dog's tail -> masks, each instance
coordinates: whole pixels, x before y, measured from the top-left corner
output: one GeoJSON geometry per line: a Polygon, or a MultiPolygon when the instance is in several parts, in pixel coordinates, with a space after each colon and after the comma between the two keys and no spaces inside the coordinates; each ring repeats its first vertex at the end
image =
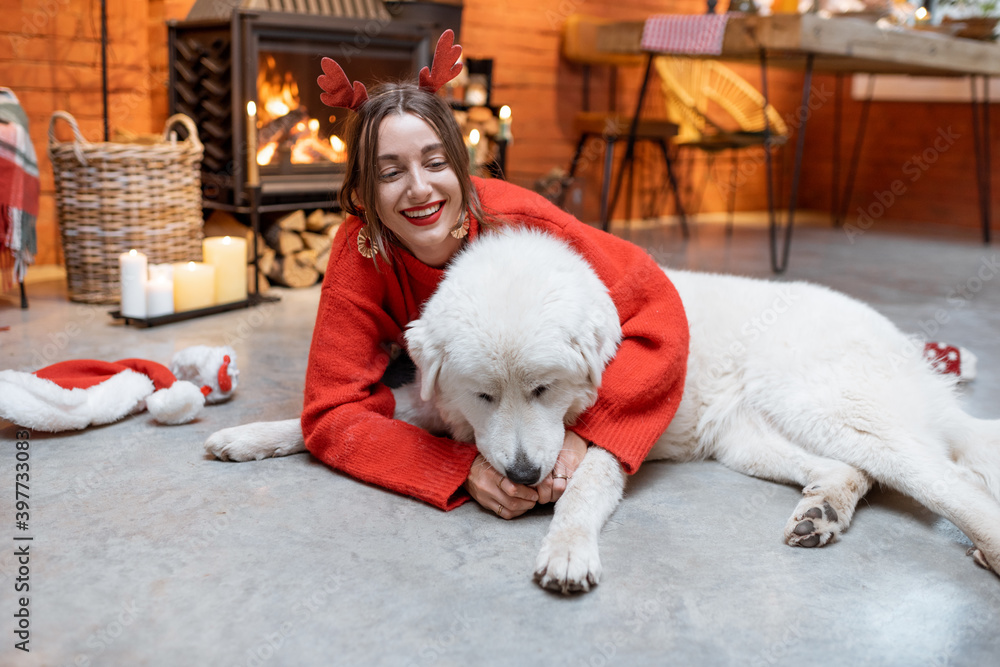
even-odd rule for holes
{"type": "Polygon", "coordinates": [[[1000,501],[1000,420],[987,420],[974,418],[963,413],[961,422],[956,424],[952,432],[952,458],[960,465],[968,469],[983,481],[993,497],[1000,501]]]}

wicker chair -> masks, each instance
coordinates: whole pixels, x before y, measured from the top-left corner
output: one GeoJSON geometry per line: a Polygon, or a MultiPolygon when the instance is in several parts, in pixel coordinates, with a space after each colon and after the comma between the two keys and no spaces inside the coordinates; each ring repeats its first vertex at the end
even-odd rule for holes
{"type": "MultiPolygon", "coordinates": [[[[611,212],[616,202],[609,202],[614,150],[616,143],[627,139],[632,118],[630,114],[617,111],[617,67],[641,67],[645,58],[640,55],[609,54],[596,50],[596,29],[606,21],[574,13],[564,23],[562,37],[562,55],[568,61],[583,66],[583,108],[574,117],[574,130],[579,137],[567,176],[571,180],[580,164],[580,159],[587,141],[595,137],[604,141],[604,161],[602,181],[600,218],[603,230],[608,231],[611,212]],[[591,111],[590,106],[590,70],[592,66],[611,67],[607,111],[591,111]]],[[[672,165],[668,143],[676,136],[678,128],[676,123],[660,119],[641,119],[636,130],[636,140],[651,141],[661,149],[669,181],[676,192],[677,187],[672,165]]],[[[688,232],[685,214],[678,195],[677,201],[682,232],[686,238],[688,232]]],[[[627,210],[631,211],[631,195],[630,191],[627,210]]]]}
{"type": "MultiPolygon", "coordinates": [[[[728,191],[728,213],[727,232],[732,230],[739,151],[748,148],[769,145],[774,146],[783,144],[789,136],[788,126],[774,107],[769,104],[764,110],[764,98],[758,90],[726,66],[713,60],[661,56],[656,58],[655,65],[661,81],[669,119],[678,125],[678,132],[672,143],[679,148],[697,149],[708,153],[708,169],[711,173],[715,155],[729,149],[732,160],[732,174],[728,191]]],[[[698,197],[699,202],[704,193],[704,187],[698,197]]]]}

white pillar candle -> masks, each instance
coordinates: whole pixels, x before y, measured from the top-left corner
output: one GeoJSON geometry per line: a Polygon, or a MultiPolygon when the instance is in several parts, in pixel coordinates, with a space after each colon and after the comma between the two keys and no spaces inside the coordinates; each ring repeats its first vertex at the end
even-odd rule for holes
{"type": "Polygon", "coordinates": [[[511,117],[512,113],[510,107],[505,104],[499,111],[499,137],[501,140],[512,141],[511,124],[512,122],[511,117]]]}
{"type": "Polygon", "coordinates": [[[145,288],[147,269],[147,256],[133,249],[126,253],[122,253],[119,257],[120,271],[120,313],[123,317],[138,318],[146,318],[146,305],[145,288]]]}
{"type": "Polygon", "coordinates": [[[255,186],[259,185],[259,174],[257,158],[257,122],[256,105],[254,101],[249,101],[247,105],[247,164],[248,168],[247,177],[247,186],[255,186]]]}
{"type": "Polygon", "coordinates": [[[172,283],[173,279],[173,265],[168,263],[164,263],[162,264],[152,264],[148,266],[148,270],[149,280],[152,281],[162,277],[172,283]]]}
{"type": "Polygon", "coordinates": [[[478,129],[472,129],[468,138],[469,166],[469,173],[475,175],[477,172],[477,158],[478,146],[480,142],[480,133],[478,129]]]}
{"type": "Polygon", "coordinates": [[[205,263],[215,266],[215,303],[222,304],[247,299],[247,281],[246,240],[241,238],[226,237],[211,237],[203,239],[203,254],[205,263]]]}
{"type": "Polygon", "coordinates": [[[146,285],[146,304],[147,318],[152,318],[174,313],[173,281],[171,277],[166,276],[164,272],[153,273],[146,285]]]}
{"type": "Polygon", "coordinates": [[[205,263],[188,262],[187,264],[174,264],[174,308],[176,312],[180,312],[208,307],[214,304],[214,267],[205,263]]]}

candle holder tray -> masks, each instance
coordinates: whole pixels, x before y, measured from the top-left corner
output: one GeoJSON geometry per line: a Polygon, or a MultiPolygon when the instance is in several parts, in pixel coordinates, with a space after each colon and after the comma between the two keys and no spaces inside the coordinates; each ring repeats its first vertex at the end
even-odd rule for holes
{"type": "Polygon", "coordinates": [[[252,295],[248,299],[210,306],[205,308],[183,311],[150,318],[138,318],[123,316],[119,310],[110,311],[108,315],[117,320],[124,320],[124,324],[142,328],[153,327],[196,318],[249,307],[265,301],[278,300],[271,298],[252,295]]]}

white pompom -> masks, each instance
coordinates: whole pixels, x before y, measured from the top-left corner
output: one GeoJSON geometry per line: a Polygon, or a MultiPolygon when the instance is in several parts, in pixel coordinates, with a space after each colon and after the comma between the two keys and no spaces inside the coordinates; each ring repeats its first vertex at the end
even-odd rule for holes
{"type": "Polygon", "coordinates": [[[199,414],[205,403],[205,397],[198,386],[186,381],[178,380],[171,387],[157,391],[146,399],[146,407],[155,420],[164,424],[181,424],[190,422],[199,414]]]}

